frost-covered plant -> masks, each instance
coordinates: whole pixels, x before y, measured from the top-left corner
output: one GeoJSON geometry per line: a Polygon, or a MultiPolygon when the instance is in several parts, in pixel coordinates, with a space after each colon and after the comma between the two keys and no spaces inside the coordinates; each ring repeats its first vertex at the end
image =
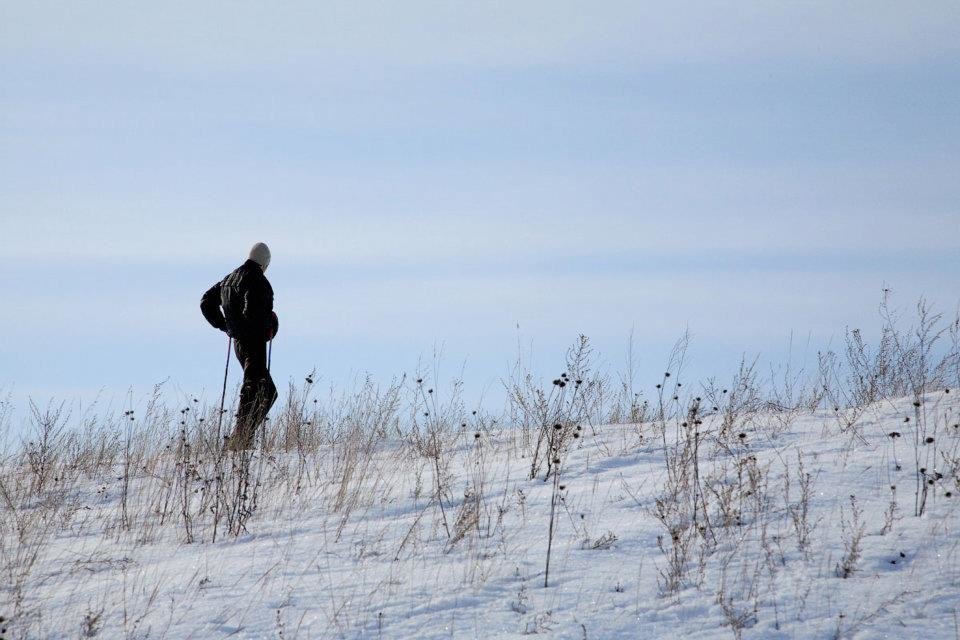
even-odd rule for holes
{"type": "Polygon", "coordinates": [[[891,494],[891,498],[887,508],[884,512],[884,522],[879,532],[879,535],[885,535],[891,531],[895,522],[898,509],[896,494],[896,486],[891,484],[890,488],[891,494]]]}
{"type": "Polygon", "coordinates": [[[862,548],[862,540],[865,529],[865,524],[862,519],[862,511],[858,506],[855,495],[850,495],[850,515],[846,516],[841,510],[841,533],[844,550],[842,557],[835,567],[835,572],[837,576],[845,579],[850,577],[857,568],[861,558],[862,548]]]}
{"type": "Polygon", "coordinates": [[[796,503],[791,500],[791,478],[789,465],[785,465],[784,482],[784,500],[795,535],[798,550],[806,555],[810,546],[810,540],[815,524],[810,520],[811,500],[813,489],[813,475],[805,471],[802,454],[798,451],[796,468],[795,472],[796,484],[799,495],[796,503]]]}
{"type": "Polygon", "coordinates": [[[743,630],[755,626],[758,620],[760,579],[761,575],[761,565],[757,563],[745,563],[739,565],[735,575],[731,577],[730,565],[733,561],[733,555],[721,563],[719,587],[715,596],[717,604],[720,605],[725,621],[738,640],[742,637],[743,630]]]}

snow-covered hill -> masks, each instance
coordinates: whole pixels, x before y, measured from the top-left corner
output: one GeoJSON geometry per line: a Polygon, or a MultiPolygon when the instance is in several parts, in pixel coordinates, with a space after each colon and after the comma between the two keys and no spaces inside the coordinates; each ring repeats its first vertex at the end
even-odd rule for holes
{"type": "Polygon", "coordinates": [[[421,440],[419,447],[397,436],[344,435],[310,450],[273,451],[249,459],[249,487],[232,484],[242,460],[214,462],[176,441],[153,459],[125,456],[123,439],[100,449],[120,451],[95,461],[90,439],[83,460],[39,471],[11,457],[3,473],[3,638],[513,638],[528,634],[557,638],[954,638],[960,635],[960,401],[943,389],[926,395],[918,408],[912,398],[854,408],[733,413],[705,406],[670,420],[557,430],[559,478],[542,465],[535,479],[530,478],[537,431],[467,428],[443,441],[421,440]],[[548,586],[544,585],[552,502],[556,496],[548,586]]]}

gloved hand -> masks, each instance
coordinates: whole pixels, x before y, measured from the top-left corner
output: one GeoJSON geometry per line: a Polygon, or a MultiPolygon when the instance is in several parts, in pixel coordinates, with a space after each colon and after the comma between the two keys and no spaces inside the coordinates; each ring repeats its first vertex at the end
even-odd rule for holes
{"type": "Polygon", "coordinates": [[[272,316],[272,320],[270,329],[268,331],[268,340],[272,340],[276,335],[278,331],[279,323],[278,317],[275,312],[271,312],[272,316]]]}

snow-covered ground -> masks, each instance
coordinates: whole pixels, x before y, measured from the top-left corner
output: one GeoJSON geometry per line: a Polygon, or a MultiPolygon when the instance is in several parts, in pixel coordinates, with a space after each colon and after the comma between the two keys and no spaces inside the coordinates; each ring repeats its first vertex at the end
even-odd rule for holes
{"type": "MultiPolygon", "coordinates": [[[[28,505],[4,506],[3,555],[7,586],[0,593],[5,638],[512,638],[530,634],[559,638],[887,638],[960,638],[960,446],[958,394],[939,391],[927,395],[918,412],[911,399],[877,402],[860,409],[739,414],[724,429],[723,414],[706,411],[700,425],[656,424],[587,427],[563,449],[560,479],[530,478],[530,447],[520,431],[464,432],[437,460],[396,439],[378,440],[368,456],[361,446],[331,445],[313,453],[255,454],[250,466],[260,483],[256,507],[240,536],[212,532],[212,518],[196,515],[189,531],[181,517],[159,521],[158,513],[177,513],[161,502],[183,498],[162,480],[174,454],[132,471],[126,522],[122,519],[123,473],[115,464],[97,478],[53,479],[28,505]],[[552,494],[558,490],[548,586],[544,586],[552,494]],[[923,515],[916,517],[918,467],[928,483],[923,515]],[[435,500],[439,466],[443,500],[435,500]]],[[[203,470],[182,474],[190,501],[204,492],[203,470]]]]}

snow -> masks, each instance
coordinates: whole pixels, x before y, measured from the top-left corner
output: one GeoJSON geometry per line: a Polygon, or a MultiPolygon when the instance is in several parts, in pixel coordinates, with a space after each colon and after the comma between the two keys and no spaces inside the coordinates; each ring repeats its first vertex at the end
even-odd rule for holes
{"type": "Polygon", "coordinates": [[[563,456],[548,588],[543,585],[553,480],[529,479],[530,457],[519,430],[463,434],[445,453],[443,512],[434,499],[434,462],[398,440],[380,440],[368,460],[335,444],[301,458],[296,452],[255,454],[252,464],[263,476],[257,507],[240,536],[223,535],[212,543],[209,519],[194,522],[194,542],[186,543],[183,522],[150,519],[163,465],[133,474],[130,511],[138,515],[129,530],[118,525],[123,477],[116,464],[96,478],[80,477],[61,490],[72,498],[54,514],[44,507],[51,497],[43,493],[16,518],[49,518],[48,539],[20,542],[8,512],[2,532],[6,588],[0,594],[8,638],[204,638],[514,638],[532,634],[554,638],[846,638],[956,638],[960,613],[958,419],[957,394],[938,391],[923,398],[923,422],[918,426],[911,398],[865,406],[852,430],[844,427],[843,411],[764,412],[738,416],[726,452],[709,444],[720,437],[722,414],[703,417],[699,491],[733,485],[742,520],[722,525],[710,497],[711,532],[695,533],[678,590],[666,592],[671,534],[654,514],[668,482],[665,452],[683,440],[683,428],[671,421],[662,435],[657,424],[588,426],[563,456]],[[852,495],[863,526],[860,556],[847,579],[837,576],[853,524],[852,495]],[[809,543],[802,551],[793,516],[800,514],[800,462],[812,479],[808,509],[809,543]],[[924,515],[914,517],[917,461],[943,475],[930,486],[924,515]],[[37,560],[20,579],[22,599],[17,603],[10,558],[36,548],[37,560]],[[741,471],[759,473],[758,496],[744,495],[745,479],[736,480],[739,462],[741,471]],[[935,435],[934,443],[914,445],[914,427],[935,435]],[[742,629],[733,628],[718,595],[722,591],[730,614],[741,617],[742,629]],[[892,495],[898,508],[885,531],[892,495]],[[480,504],[475,521],[463,504],[480,504]]]}

